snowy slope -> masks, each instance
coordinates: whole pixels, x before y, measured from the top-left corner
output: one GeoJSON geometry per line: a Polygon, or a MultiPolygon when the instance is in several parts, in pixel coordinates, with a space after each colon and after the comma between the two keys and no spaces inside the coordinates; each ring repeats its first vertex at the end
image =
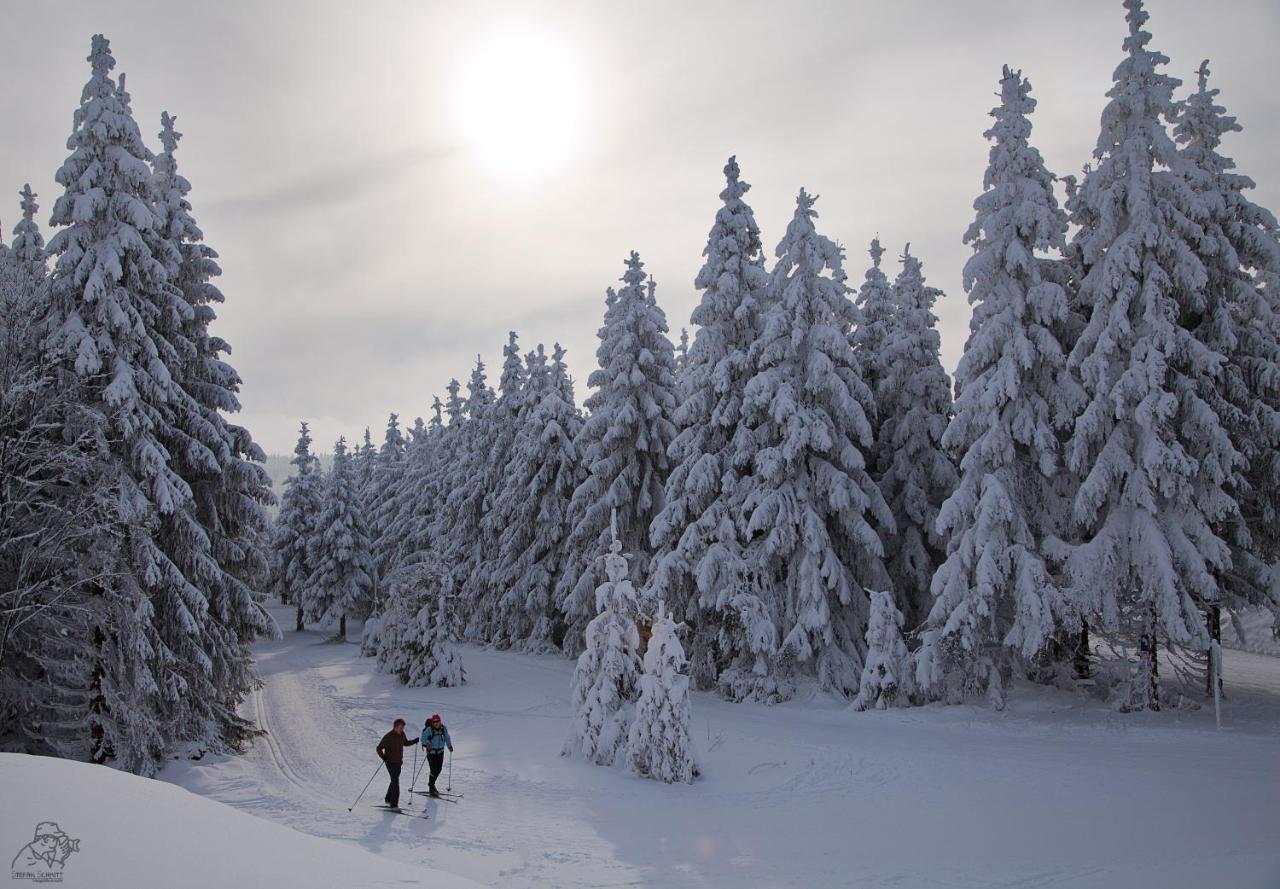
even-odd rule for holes
{"type": "Polygon", "coordinates": [[[271,820],[373,851],[387,859],[442,869],[497,886],[827,887],[1030,886],[1273,889],[1280,885],[1280,849],[1275,840],[1275,813],[1280,810],[1280,660],[1229,651],[1223,732],[1215,732],[1210,709],[1120,716],[1069,694],[1018,687],[1003,715],[978,707],[937,707],[858,714],[823,697],[775,706],[733,705],[694,694],[695,738],[703,776],[694,786],[665,786],[558,756],[569,727],[568,693],[571,661],[463,648],[470,684],[460,689],[410,689],[378,674],[353,645],[325,643],[323,633],[290,634],[257,650],[265,686],[249,710],[270,732],[245,756],[170,765],[163,777],[271,820]],[[432,712],[442,713],[456,743],[453,788],[466,792],[460,804],[425,803],[432,820],[387,816],[365,806],[345,811],[375,767],[373,745],[398,714],[417,727],[432,712]]]}
{"type": "Polygon", "coordinates": [[[7,866],[33,837],[37,824],[53,822],[69,837],[79,841],[79,849],[66,856],[62,871],[62,885],[117,889],[211,889],[237,886],[378,887],[432,884],[432,888],[471,889],[473,882],[380,857],[350,845],[327,842],[248,815],[163,782],[140,778],[108,768],[55,759],[0,753],[0,786],[3,790],[3,805],[0,809],[0,855],[7,866]]]}

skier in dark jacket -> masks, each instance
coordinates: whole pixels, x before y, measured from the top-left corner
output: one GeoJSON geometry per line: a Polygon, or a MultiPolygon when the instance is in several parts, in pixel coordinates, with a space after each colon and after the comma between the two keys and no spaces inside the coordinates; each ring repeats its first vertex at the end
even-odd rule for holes
{"type": "Polygon", "coordinates": [[[386,804],[391,807],[398,807],[400,791],[399,780],[403,762],[403,748],[417,744],[419,739],[407,737],[405,732],[406,720],[397,717],[393,725],[393,729],[382,738],[376,749],[378,755],[386,765],[390,778],[390,783],[385,798],[386,804]]]}
{"type": "Polygon", "coordinates": [[[439,796],[436,786],[436,780],[443,767],[444,757],[444,751],[446,747],[451,754],[453,750],[451,738],[447,729],[442,722],[439,714],[434,714],[427,720],[420,738],[422,746],[425,752],[430,772],[429,777],[429,794],[434,797],[439,796]]]}

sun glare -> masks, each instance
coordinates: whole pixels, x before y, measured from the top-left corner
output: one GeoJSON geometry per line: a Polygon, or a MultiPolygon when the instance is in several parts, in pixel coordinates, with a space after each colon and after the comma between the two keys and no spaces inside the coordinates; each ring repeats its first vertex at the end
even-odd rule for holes
{"type": "Polygon", "coordinates": [[[492,36],[468,55],[457,92],[458,112],[462,131],[472,150],[489,168],[505,176],[524,177],[547,172],[569,161],[580,137],[583,98],[580,73],[568,48],[553,35],[533,29],[492,36]]]}

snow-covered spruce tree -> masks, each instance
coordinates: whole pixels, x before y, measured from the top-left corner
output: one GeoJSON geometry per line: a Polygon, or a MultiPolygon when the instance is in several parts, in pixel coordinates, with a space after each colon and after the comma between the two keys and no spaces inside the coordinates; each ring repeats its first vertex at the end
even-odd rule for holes
{"type": "MultiPolygon", "coordinates": [[[[29,308],[29,291],[5,294],[4,336],[0,338],[0,723],[5,726],[2,749],[112,762],[135,771],[149,771],[167,742],[156,719],[156,685],[151,671],[154,630],[145,593],[134,574],[119,569],[128,563],[128,529],[120,518],[121,468],[108,451],[100,412],[77,401],[78,389],[59,385],[55,370],[40,349],[39,320],[31,311],[9,311],[15,301],[29,308]]],[[[0,287],[15,285],[13,278],[3,278],[0,287]]]]}
{"type": "Polygon", "coordinates": [[[879,437],[876,442],[877,483],[893,515],[893,532],[882,529],[890,579],[908,626],[915,626],[927,615],[931,602],[930,583],[945,554],[945,542],[936,526],[939,507],[957,486],[956,467],[940,442],[952,415],[951,383],[940,361],[940,337],[932,308],[942,291],[926,285],[919,259],[910,254],[908,244],[902,258],[903,269],[893,284],[894,310],[883,348],[883,375],[878,383],[879,437]]]}
{"type": "Polygon", "coordinates": [[[306,421],[301,423],[298,441],[291,459],[292,473],[285,481],[280,510],[276,518],[273,545],[275,553],[274,589],[282,604],[293,602],[296,608],[296,630],[302,631],[309,578],[315,569],[310,557],[314,549],[321,509],[324,501],[324,482],[318,459],[310,452],[311,438],[306,421]]]}
{"type": "Polygon", "coordinates": [[[1067,567],[1075,587],[1106,630],[1122,630],[1145,647],[1126,707],[1159,707],[1158,641],[1207,648],[1208,639],[1198,605],[1222,600],[1218,579],[1230,566],[1230,548],[1215,532],[1238,507],[1225,488],[1240,459],[1218,416],[1200,395],[1203,378],[1218,376],[1224,357],[1199,340],[1187,324],[1203,310],[1207,275],[1194,246],[1204,238],[1205,203],[1189,186],[1187,161],[1180,157],[1163,124],[1175,114],[1172,93],[1179,82],[1158,70],[1168,59],[1149,48],[1142,0],[1126,0],[1129,33],[1124,43],[1125,57],[1116,70],[1095,154],[1097,166],[1082,182],[1080,197],[1098,223],[1080,246],[1086,269],[1079,298],[1091,314],[1068,360],[1082,381],[1087,399],[1066,449],[1067,464],[1080,480],[1073,505],[1081,539],[1071,552],[1067,567]]]}
{"type": "Polygon", "coordinates": [[[361,494],[365,508],[366,514],[371,514],[374,506],[374,478],[378,449],[374,445],[372,441],[371,429],[366,425],[361,443],[353,452],[352,458],[353,468],[357,486],[361,494]]]}
{"type": "Polygon", "coordinates": [[[399,549],[395,564],[396,568],[425,556],[443,559],[448,539],[444,516],[450,507],[449,495],[454,485],[454,468],[458,460],[465,426],[465,405],[460,393],[462,384],[452,378],[446,388],[447,398],[439,407],[443,422],[436,426],[430,450],[421,463],[415,465],[411,479],[407,480],[400,498],[409,502],[402,507],[406,515],[404,535],[397,537],[399,549]]]}
{"type": "Polygon", "coordinates": [[[564,541],[569,531],[567,517],[571,497],[582,477],[574,441],[583,423],[570,394],[566,400],[566,386],[570,387],[563,349],[556,344],[549,367],[542,345],[526,357],[529,375],[519,430],[513,443],[501,488],[505,502],[493,513],[504,518],[499,533],[500,552],[495,580],[503,592],[498,610],[501,623],[497,639],[535,651],[553,651],[563,639],[564,619],[554,592],[568,554],[564,541]]]}
{"type": "Polygon", "coordinates": [[[1263,605],[1280,615],[1280,593],[1271,567],[1280,561],[1280,309],[1263,287],[1263,276],[1280,274],[1280,225],[1269,211],[1253,203],[1244,193],[1255,186],[1251,179],[1234,171],[1235,163],[1218,152],[1223,136],[1242,128],[1217,102],[1218,90],[1208,88],[1208,61],[1198,69],[1198,89],[1180,105],[1175,137],[1182,146],[1180,155],[1191,164],[1192,187],[1206,207],[1205,238],[1196,246],[1207,275],[1204,307],[1195,330],[1198,338],[1227,359],[1218,377],[1201,377],[1202,395],[1216,410],[1244,462],[1230,478],[1228,488],[1240,508],[1218,532],[1232,548],[1232,569],[1219,579],[1223,602],[1206,602],[1210,633],[1217,638],[1219,606],[1263,605]]]}
{"type": "Polygon", "coordinates": [[[392,517],[384,536],[387,540],[387,575],[426,554],[432,543],[430,533],[431,524],[442,499],[440,466],[446,458],[447,432],[443,423],[443,403],[435,396],[432,418],[423,431],[416,434],[406,449],[404,473],[392,492],[392,517]]]}
{"type": "Polygon", "coordinates": [[[384,435],[384,439],[372,467],[373,471],[369,486],[362,498],[375,560],[376,578],[389,570],[395,544],[387,532],[395,517],[395,504],[394,494],[405,473],[407,446],[404,435],[400,428],[398,414],[390,413],[384,435]]]}
{"type": "Polygon", "coordinates": [[[20,192],[22,217],[13,230],[13,242],[11,247],[6,245],[0,235],[0,287],[4,288],[2,307],[5,335],[9,336],[11,331],[21,330],[28,343],[20,350],[17,341],[8,344],[15,358],[34,349],[35,321],[44,317],[48,307],[48,279],[47,256],[44,241],[35,218],[38,208],[35,194],[27,184],[20,192]]]}
{"type": "Polygon", "coordinates": [[[510,463],[515,440],[530,408],[527,386],[530,372],[519,354],[518,337],[515,331],[510,331],[508,341],[503,348],[504,361],[499,381],[499,391],[488,418],[490,432],[482,459],[483,479],[479,482],[486,493],[481,528],[484,538],[481,545],[482,556],[468,581],[463,596],[475,605],[468,631],[469,636],[507,647],[514,641],[508,634],[508,618],[512,616],[501,603],[510,600],[511,591],[501,579],[504,573],[502,537],[514,512],[520,509],[524,493],[511,486],[510,463]]]}
{"type": "Polygon", "coordinates": [[[694,283],[703,295],[690,320],[699,327],[680,375],[680,403],[672,417],[678,431],[668,451],[672,466],[665,492],[665,503],[649,530],[655,551],[649,585],[650,595],[667,603],[673,614],[694,626],[692,678],[701,687],[713,687],[724,673],[726,694],[733,699],[770,697],[772,690],[752,688],[768,672],[764,660],[773,653],[776,631],[753,596],[742,553],[737,480],[751,465],[735,460],[747,431],[742,415],[743,390],[753,373],[749,352],[758,334],[768,282],[758,226],[744,197],[750,186],[741,180],[735,158],[730,158],[724,169],[727,182],[703,255],[707,258],[694,283]]]}
{"type": "MultiPolygon", "coordinates": [[[[886,349],[894,322],[895,308],[893,289],[881,268],[881,261],[884,251],[877,237],[871,241],[869,251],[873,263],[867,269],[855,301],[861,312],[850,338],[864,381],[876,399],[877,412],[869,418],[875,440],[879,440],[881,393],[880,384],[887,374],[887,360],[886,349]]],[[[875,478],[879,472],[873,462],[877,455],[874,451],[868,455],[868,465],[875,478]]]]}
{"type": "Polygon", "coordinates": [[[590,595],[601,579],[599,559],[609,545],[611,511],[617,510],[617,534],[627,552],[635,553],[630,576],[639,585],[646,579],[649,548],[649,527],[662,507],[669,465],[667,452],[675,433],[671,418],[674,412],[674,352],[668,336],[665,315],[644,287],[646,275],[638,253],[631,252],[621,288],[607,303],[604,324],[599,330],[598,367],[587,380],[594,390],[585,403],[589,413],[575,444],[583,462],[585,478],[573,495],[569,513],[571,558],[558,589],[569,625],[564,644],[570,654],[581,650],[583,629],[590,616],[590,595]]]}
{"type": "MultiPolygon", "coordinates": [[[[199,709],[222,698],[211,682],[212,663],[203,648],[209,626],[208,580],[220,574],[207,533],[196,520],[191,488],[171,465],[173,445],[184,447],[190,460],[217,464],[204,445],[189,435],[201,418],[199,406],[180,384],[183,363],[194,349],[180,327],[195,314],[179,289],[170,282],[167,267],[173,248],[159,229],[148,153],[126,103],[109,74],[115,65],[105,37],[94,35],[89,61],[93,70],[73,119],[69,156],[56,175],[66,190],[53,205],[52,224],[61,227],[48,244],[54,258],[44,350],[57,364],[56,376],[66,398],[97,418],[98,432],[108,444],[102,473],[122,484],[120,521],[130,530],[126,545],[117,548],[104,541],[103,552],[127,553],[128,561],[115,567],[115,574],[134,576],[145,586],[146,608],[135,612],[139,626],[130,638],[147,640],[146,655],[154,682],[141,712],[153,725],[134,737],[106,738],[105,721],[123,719],[123,714],[102,715],[103,702],[91,719],[95,759],[115,759],[133,770],[150,770],[161,745],[182,741],[217,743],[216,729],[199,709]]],[[[104,662],[120,656],[107,651],[116,641],[108,638],[98,647],[104,662]]]]}
{"type": "Polygon", "coordinates": [[[304,602],[307,621],[328,625],[338,622],[337,638],[345,641],[347,617],[363,619],[369,615],[373,606],[374,569],[370,542],[351,460],[343,437],[335,445],[332,468],[328,474],[309,561],[313,568],[304,602]]]}
{"type": "Polygon", "coordinates": [[[961,455],[959,484],[940,510],[938,523],[947,540],[947,558],[933,577],[933,599],[919,656],[921,684],[930,695],[955,700],[969,693],[985,691],[992,702],[1002,707],[1008,679],[1046,647],[1063,625],[1077,626],[1070,594],[1061,589],[1046,562],[1044,540],[1066,532],[1062,518],[1070,509],[1059,495],[1060,441],[1079,408],[1082,392],[1068,373],[1061,339],[1068,314],[1066,295],[1061,285],[1044,279],[1037,253],[1065,250],[1066,216],[1054,200],[1054,178],[1029,140],[1035,100],[1030,97],[1030,83],[1006,66],[1000,84],[1001,104],[991,111],[996,123],[985,134],[992,142],[983,193],[975,202],[976,218],[964,237],[975,251],[964,267],[964,285],[974,309],[970,336],[955,375],[959,392],[954,416],[941,441],[948,452],[961,455]]]}
{"type": "Polygon", "coordinates": [[[456,644],[458,639],[457,617],[447,590],[442,587],[437,593],[435,620],[433,628],[433,654],[435,663],[428,677],[431,687],[458,687],[466,682],[466,675],[461,656],[456,644]]]}
{"type": "Polygon", "coordinates": [[[866,637],[866,654],[858,694],[853,703],[853,709],[860,711],[908,705],[916,691],[914,660],[907,648],[902,632],[903,616],[896,606],[894,594],[889,591],[872,591],[870,595],[870,612],[866,637]]]}
{"type": "Polygon", "coordinates": [[[483,361],[477,355],[477,362],[469,381],[464,417],[452,422],[450,428],[458,426],[444,480],[445,501],[437,516],[434,536],[436,548],[453,576],[455,589],[459,591],[463,613],[470,618],[464,630],[464,638],[482,642],[482,623],[476,619],[480,604],[473,596],[478,587],[472,577],[484,558],[482,523],[487,493],[485,471],[494,393],[488,385],[483,361]]]}
{"type": "Polygon", "coordinates": [[[376,655],[379,669],[395,675],[408,686],[456,686],[466,681],[461,661],[454,643],[455,637],[447,600],[452,587],[451,575],[427,558],[401,567],[386,579],[387,603],[382,615],[376,655]]]}
{"type": "Polygon", "coordinates": [[[689,698],[689,678],[684,650],[676,634],[676,624],[659,603],[643,663],[643,673],[640,678],[640,693],[628,737],[626,754],[629,767],[639,775],[668,783],[692,783],[698,773],[691,735],[692,713],[689,698]]]}
{"type": "Polygon", "coordinates": [[[687,328],[682,327],[679,339],[675,348],[675,365],[677,374],[681,373],[687,364],[689,348],[689,337],[687,328]]]}
{"type": "Polygon", "coordinates": [[[862,380],[847,335],[856,320],[857,308],[848,296],[841,248],[814,229],[814,198],[801,189],[793,219],[777,249],[762,332],[751,352],[754,374],[744,390],[743,416],[749,430],[734,460],[751,464],[752,474],[743,479],[748,563],[760,581],[768,616],[783,635],[779,649],[787,663],[774,664],[774,675],[756,678],[771,683],[772,696],[786,696],[791,665],[816,674],[821,688],[847,694],[856,692],[862,661],[863,628],[867,615],[864,587],[884,587],[883,546],[870,521],[873,517],[887,527],[893,524],[883,499],[865,467],[864,452],[872,446],[869,417],[873,397],[862,380]]]}
{"type": "Polygon", "coordinates": [[[266,457],[247,429],[227,422],[226,417],[239,411],[240,377],[224,358],[231,346],[209,331],[216,316],[214,306],[225,299],[211,279],[221,274],[216,252],[205,244],[187,198],[191,185],[178,171],[175,153],[181,134],[174,129],[175,118],[163,112],[159,136],[163,150],[153,160],[153,180],[160,234],[169,242],[167,273],[192,312],[180,320],[171,338],[188,345],[179,367],[170,369],[194,401],[198,411],[188,414],[180,436],[170,447],[172,465],[192,490],[195,519],[207,537],[218,571],[202,583],[210,610],[202,647],[212,664],[211,679],[220,699],[205,703],[225,734],[249,727],[235,713],[239,701],[252,690],[254,679],[248,645],[254,637],[279,632],[258,599],[269,578],[269,519],[265,508],[276,503],[264,465],[266,457]]]}
{"type": "Polygon", "coordinates": [[[628,567],[614,519],[611,523],[611,540],[609,552],[604,558],[606,579],[596,590],[597,615],[586,627],[584,651],[578,657],[571,685],[571,701],[574,717],[570,736],[563,747],[562,755],[581,757],[599,765],[613,765],[625,747],[637,697],[642,666],[639,650],[640,641],[637,625],[638,607],[636,590],[628,577],[628,567]]]}

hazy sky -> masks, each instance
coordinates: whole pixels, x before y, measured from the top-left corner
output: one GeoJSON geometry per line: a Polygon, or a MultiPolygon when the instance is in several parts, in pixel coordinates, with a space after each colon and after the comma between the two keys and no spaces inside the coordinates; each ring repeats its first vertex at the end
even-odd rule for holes
{"type": "MultiPolygon", "coordinates": [[[[891,279],[905,240],[947,297],[939,303],[945,364],[955,367],[970,315],[960,282],[968,226],[987,157],[986,130],[1002,63],[1023,68],[1039,102],[1033,139],[1057,174],[1074,173],[1089,157],[1125,28],[1120,0],[1076,2],[616,3],[336,2],[2,2],[0,41],[0,217],[7,237],[18,215],[16,191],[30,180],[47,219],[74,109],[85,81],[90,34],[105,32],[132,94],[135,113],[153,148],[162,109],[178,116],[180,169],[192,181],[194,213],[224,267],[219,333],[234,346],[233,362],[244,378],[242,420],[272,452],[291,450],[299,417],[311,420],[320,448],[371,425],[377,440],[390,410],[410,421],[482,352],[495,382],[506,332],[517,330],[524,348],[561,341],[581,388],[592,366],[605,288],[620,276],[627,251],[640,250],[676,337],[697,299],[692,284],[718,201],[725,158],[736,152],[771,258],[801,186],[819,195],[820,230],[846,245],[851,284],[862,280],[868,239],[880,233],[891,279]]],[[[1280,211],[1280,1],[1150,0],[1152,46],[1171,56],[1170,72],[1191,84],[1198,63],[1208,57],[1224,103],[1246,128],[1224,147],[1259,184],[1254,199],[1280,211]]]]}

